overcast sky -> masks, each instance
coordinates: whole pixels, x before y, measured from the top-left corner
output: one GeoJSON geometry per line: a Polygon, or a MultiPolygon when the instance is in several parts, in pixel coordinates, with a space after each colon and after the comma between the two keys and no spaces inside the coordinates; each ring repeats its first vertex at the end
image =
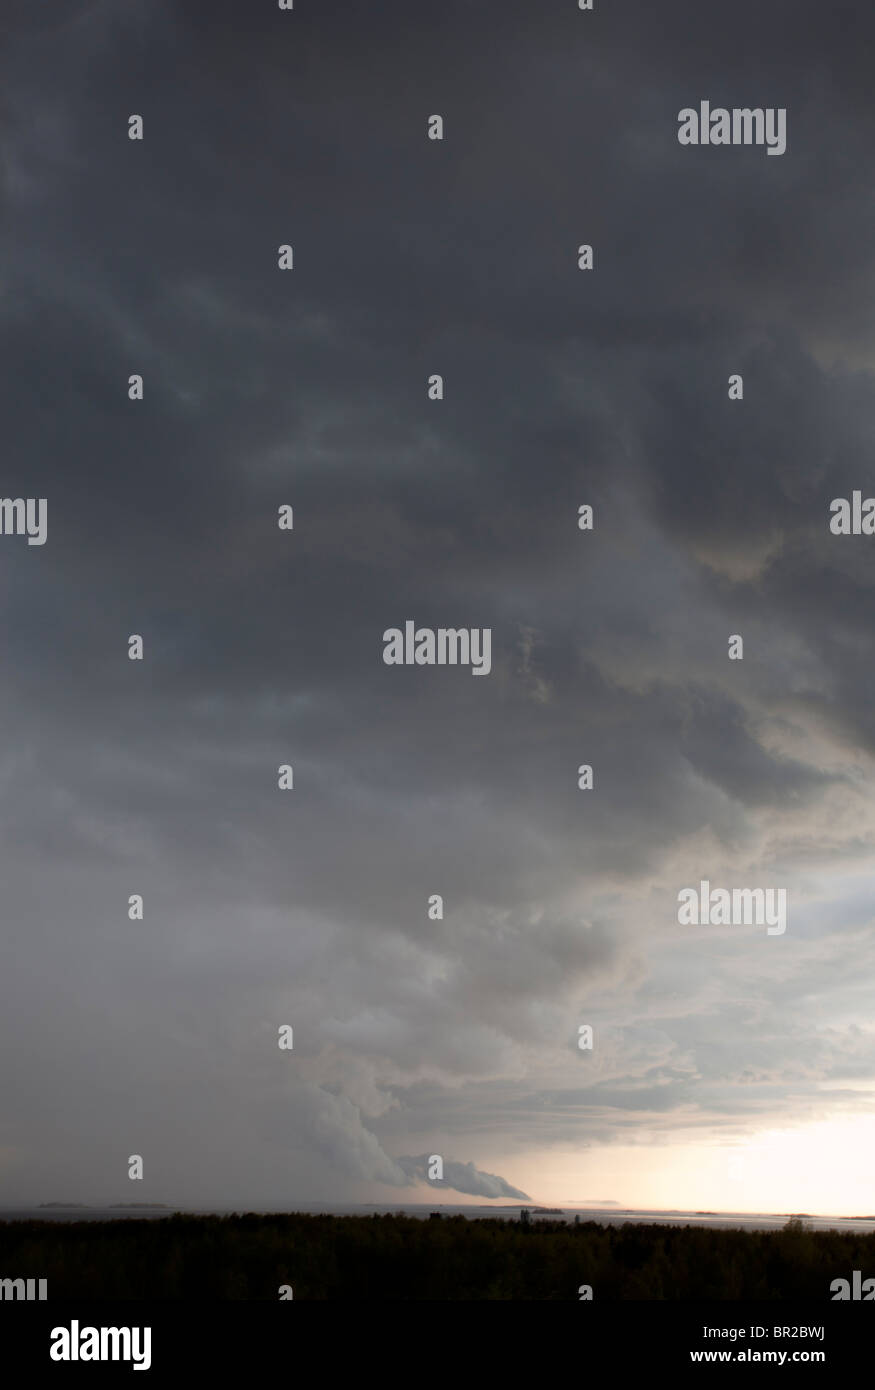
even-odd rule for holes
{"type": "Polygon", "coordinates": [[[875,1128],[873,698],[874,537],[831,535],[830,500],[874,489],[875,258],[871,74],[875,11],[858,4],[598,0],[591,14],[569,0],[297,0],[291,13],[266,0],[4,0],[0,129],[1,493],[47,500],[47,543],[0,537],[0,1204],[62,1200],[268,1206],[486,1198],[735,1209],[874,1210],[869,1157],[875,1128]],[[492,628],[492,671],[476,680],[466,668],[385,666],[382,633],[412,618],[418,625],[492,628]],[[677,113],[700,103],[787,109],[787,150],[680,146],[677,113]],[[788,889],[789,926],[678,926],[677,892],[706,878],[716,885],[788,889]],[[430,1154],[445,1159],[443,1197],[424,1176],[430,1154]],[[594,270],[577,269],[579,244],[593,244],[594,270]],[[430,374],[444,375],[445,400],[428,400],[430,374]],[[144,895],[144,921],[128,920],[129,895],[144,895]],[[144,376],[143,402],[128,400],[129,374],[144,376]],[[594,790],[577,790],[581,763],[594,766],[594,790]],[[129,635],[143,636],[144,661],[128,661],[129,635]],[[443,115],[444,140],[427,139],[429,115],[443,115]],[[294,246],[294,270],[278,270],[279,245],[294,246]],[[429,895],[444,896],[444,920],[428,920],[429,895]],[[594,506],[594,531],[577,529],[581,504],[594,506]],[[127,1180],[131,1154],[143,1155],[144,1181],[127,1180]],[[294,1051],[277,1048],[281,1024],[294,1026],[294,1051]],[[281,505],[294,506],[294,531],[277,528],[281,505]],[[578,1049],[579,1025],[594,1027],[593,1051],[578,1049]],[[744,636],[744,660],[728,659],[730,635],[744,636]],[[143,142],[127,139],[133,113],[144,117],[143,142]],[[284,763],[294,765],[294,790],[276,786],[284,763]]]}

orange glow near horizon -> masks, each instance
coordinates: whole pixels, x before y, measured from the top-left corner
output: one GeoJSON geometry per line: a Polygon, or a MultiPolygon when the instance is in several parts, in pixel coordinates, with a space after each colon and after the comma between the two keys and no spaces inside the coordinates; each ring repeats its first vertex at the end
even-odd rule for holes
{"type": "MultiPolygon", "coordinates": [[[[525,1192],[534,1204],[568,1207],[613,1203],[627,1209],[775,1213],[807,1212],[813,1215],[858,1216],[875,1215],[875,1178],[869,1168],[875,1147],[875,1115],[862,1115],[764,1131],[745,1142],[725,1143],[690,1138],[687,1142],[600,1146],[578,1151],[551,1149],[536,1155],[479,1155],[478,1168],[500,1174],[513,1186],[525,1192]]],[[[443,1189],[439,1196],[433,1189],[419,1197],[409,1192],[404,1200],[476,1205],[484,1200],[443,1189]]],[[[494,1205],[507,1205],[515,1199],[501,1196],[494,1205]]]]}

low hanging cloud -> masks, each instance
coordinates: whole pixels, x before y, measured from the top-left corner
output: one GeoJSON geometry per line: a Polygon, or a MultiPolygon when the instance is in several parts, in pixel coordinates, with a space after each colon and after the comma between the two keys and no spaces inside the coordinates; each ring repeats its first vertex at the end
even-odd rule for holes
{"type": "Polygon", "coordinates": [[[472,1163],[445,1159],[443,1163],[443,1180],[436,1180],[429,1176],[431,1154],[393,1158],[385,1153],[375,1135],[363,1125],[360,1109],[345,1096],[332,1094],[317,1086],[303,1087],[309,1103],[307,1118],[309,1131],[319,1144],[325,1159],[342,1171],[392,1186],[409,1187],[421,1181],[435,1187],[450,1189],[469,1195],[487,1198],[507,1197],[529,1201],[527,1194],[515,1188],[500,1176],[481,1171],[472,1163]]]}
{"type": "Polygon", "coordinates": [[[510,1184],[500,1176],[479,1171],[472,1162],[464,1163],[452,1160],[443,1160],[444,1180],[429,1179],[429,1155],[399,1157],[396,1162],[408,1175],[411,1181],[429,1181],[432,1186],[452,1189],[467,1195],[495,1198],[504,1196],[529,1201],[528,1195],[510,1184]]]}

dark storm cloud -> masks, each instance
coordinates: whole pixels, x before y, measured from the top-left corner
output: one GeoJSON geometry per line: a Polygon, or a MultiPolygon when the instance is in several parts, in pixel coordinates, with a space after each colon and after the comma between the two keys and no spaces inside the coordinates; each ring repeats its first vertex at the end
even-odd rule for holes
{"type": "MultiPolygon", "coordinates": [[[[621,7],[582,16],[573,5],[331,4],[295,9],[169,3],[18,10],[6,22],[2,164],[4,493],[49,498],[49,544],[0,547],[3,878],[14,970],[1,987],[10,1039],[2,1070],[8,1192],[99,1196],[135,1150],[161,1156],[147,1171],[171,1199],[282,1201],[409,1182],[401,1150],[497,1137],[508,1148],[613,1136],[637,1116],[695,1109],[702,1122],[761,1113],[750,1078],[800,1115],[810,1081],[865,1071],[869,1055],[844,1024],[793,1081],[799,1039],[790,990],[776,990],[771,1028],[739,1046],[731,984],[718,985],[708,1017],[696,1003],[700,937],[679,947],[678,1001],[652,1033],[653,933],[673,929],[676,889],[725,863],[755,874],[776,864],[788,874],[871,853],[873,826],[858,772],[873,744],[868,641],[871,571],[860,541],[829,536],[828,502],[870,478],[870,198],[859,172],[873,121],[864,59],[875,21],[857,8],[831,10],[829,40],[815,6],[621,7]],[[682,150],[676,111],[700,99],[788,107],[789,150],[682,150]],[[493,627],[493,673],[385,668],[381,633],[411,617],[421,624],[493,627]],[[574,1037],[605,998],[616,1045],[584,1075],[574,1037]],[[295,1054],[276,1054],[276,1027],[295,1023],[295,1054]],[[276,791],[276,766],[295,764],[295,794],[276,791]],[[576,271],[579,242],[595,244],[596,272],[576,271]],[[425,140],[426,116],[445,114],[444,144],[425,140]],[[426,401],[426,376],[445,374],[446,401],[426,401]],[[579,763],[596,766],[596,793],[577,792],[579,763]],[[577,506],[595,504],[596,531],[577,532],[577,506]],[[745,663],[727,661],[726,639],[745,633],[745,663]],[[144,665],[125,659],[131,632],[145,636],[144,665]],[[295,245],[295,272],[277,272],[277,246],[295,245]],[[744,404],[727,401],[726,378],[744,373],[744,404]],[[295,532],[277,532],[276,508],[294,504],[295,532]],[[145,376],[143,404],[126,400],[130,372],[145,376]],[[130,112],[145,118],[143,145],[126,140],[130,112]],[[445,921],[426,920],[427,897],[445,895],[445,921]],[[145,895],[145,922],[127,921],[127,898],[145,895]]],[[[793,989],[810,987],[824,960],[802,955],[793,989]]]]}

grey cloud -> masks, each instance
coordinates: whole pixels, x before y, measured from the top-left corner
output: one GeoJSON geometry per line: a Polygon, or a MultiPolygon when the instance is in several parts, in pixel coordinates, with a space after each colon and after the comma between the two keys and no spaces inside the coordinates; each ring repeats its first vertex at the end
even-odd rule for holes
{"type": "Polygon", "coordinates": [[[443,1163],[443,1179],[428,1179],[429,1155],[399,1158],[398,1162],[411,1178],[427,1181],[436,1188],[449,1188],[464,1194],[488,1198],[507,1197],[528,1201],[528,1196],[508,1183],[500,1176],[479,1171],[471,1162],[465,1163],[447,1159],[443,1163]]]}
{"type": "Polygon", "coordinates": [[[5,10],[1,318],[6,492],[49,497],[49,543],[38,552],[1,542],[0,867],[12,970],[0,979],[0,1176],[13,1196],[51,1199],[55,1183],[100,1197],[123,1155],[151,1142],[156,1200],[321,1197],[327,1187],[366,1199],[411,1181],[402,1153],[453,1137],[457,1190],[486,1197],[477,1154],[606,1142],[644,1122],[668,1137],[684,1117],[705,1130],[827,1111],[871,1065],[853,980],[870,955],[871,926],[842,877],[872,859],[869,559],[864,540],[829,537],[827,503],[866,482],[872,428],[869,197],[859,173],[873,127],[867,62],[874,19],[858,7],[834,6],[826,45],[821,7],[743,3],[718,12],[686,0],[582,14],[571,4],[325,4],[287,16],[230,2],[5,10]],[[672,899],[692,874],[789,878],[795,923],[779,957],[700,936],[678,940],[672,899]],[[680,151],[676,110],[706,94],[789,106],[790,148],[780,161],[755,150],[680,151]],[[381,631],[406,619],[493,626],[490,679],[382,666],[381,631]],[[597,1022],[604,1050],[582,1060],[573,1041],[581,1020],[597,1022]],[[275,1026],[294,1022],[296,1050],[277,1070],[275,1026]],[[140,148],[124,139],[126,114],[143,109],[148,137],[140,148]],[[446,108],[447,141],[430,148],[424,116],[446,108]],[[432,409],[423,387],[431,370],[446,374],[447,400],[432,409]],[[295,243],[294,275],[275,271],[276,246],[295,243]],[[581,240],[597,246],[593,276],[575,270],[581,240]],[[128,633],[145,635],[144,666],[125,660],[128,633]],[[276,766],[295,764],[295,794],[277,792],[276,766]],[[277,533],[276,506],[295,505],[295,533],[277,533]],[[131,371],[147,379],[142,407],[125,398],[131,371]],[[577,532],[577,505],[594,503],[596,531],[577,532]],[[577,792],[579,763],[595,765],[596,792],[577,792]],[[744,373],[745,402],[727,401],[726,377],[744,373]],[[726,639],[744,633],[745,662],[727,661],[726,639]],[[145,922],[127,920],[131,892],[145,894],[145,922]],[[441,892],[445,921],[427,920],[426,898],[441,892]]]}

